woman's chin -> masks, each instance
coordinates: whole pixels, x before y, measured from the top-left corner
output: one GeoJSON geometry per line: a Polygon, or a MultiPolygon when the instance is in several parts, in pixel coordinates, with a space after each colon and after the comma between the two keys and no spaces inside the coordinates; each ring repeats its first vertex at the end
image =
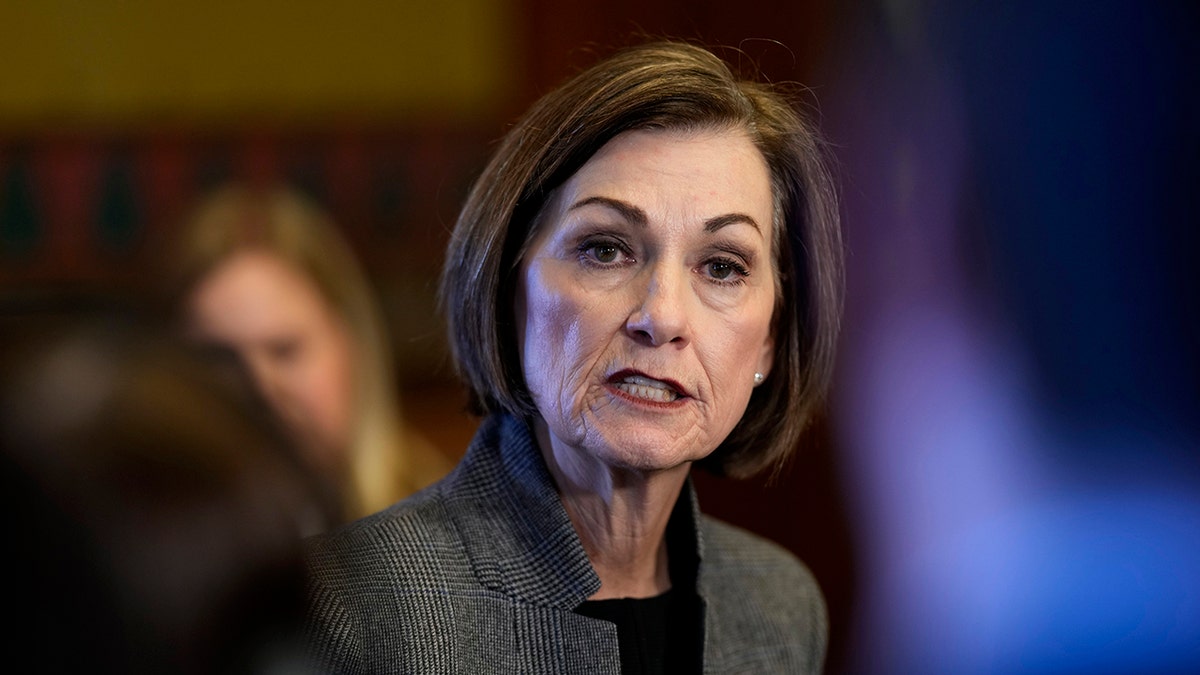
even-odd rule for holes
{"type": "Polygon", "coordinates": [[[590,455],[612,468],[638,472],[652,472],[670,470],[687,465],[709,454],[689,438],[663,430],[643,427],[627,426],[607,433],[584,448],[590,455]]]}
{"type": "Polygon", "coordinates": [[[560,463],[565,461],[584,471],[621,471],[641,473],[667,471],[687,466],[709,454],[716,445],[704,431],[705,427],[694,415],[645,415],[636,409],[625,406],[611,405],[590,410],[570,420],[562,420],[559,425],[548,425],[539,432],[539,442],[550,442],[560,463]],[[564,449],[571,458],[563,456],[564,449]]]}

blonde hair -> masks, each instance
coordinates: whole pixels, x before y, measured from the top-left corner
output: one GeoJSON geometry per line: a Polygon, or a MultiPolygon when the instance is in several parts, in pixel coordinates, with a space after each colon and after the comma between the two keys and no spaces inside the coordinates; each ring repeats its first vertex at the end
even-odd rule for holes
{"type": "Polygon", "coordinates": [[[173,271],[172,305],[181,312],[193,287],[218,265],[236,253],[251,248],[272,252],[305,275],[350,330],[354,353],[355,413],[346,474],[340,481],[346,518],[351,519],[379,511],[440,477],[442,467],[435,449],[403,426],[386,328],[371,288],[350,247],[324,212],[293,189],[281,187],[260,190],[231,184],[214,191],[201,202],[185,225],[173,271]]]}

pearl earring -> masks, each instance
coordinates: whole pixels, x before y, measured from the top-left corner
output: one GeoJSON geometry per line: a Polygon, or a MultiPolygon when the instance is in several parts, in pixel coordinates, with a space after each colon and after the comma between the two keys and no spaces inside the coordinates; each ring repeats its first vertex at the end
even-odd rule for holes
{"type": "Polygon", "coordinates": [[[763,374],[759,372],[755,372],[753,377],[754,379],[754,383],[756,386],[762,384],[765,378],[763,374]]]}

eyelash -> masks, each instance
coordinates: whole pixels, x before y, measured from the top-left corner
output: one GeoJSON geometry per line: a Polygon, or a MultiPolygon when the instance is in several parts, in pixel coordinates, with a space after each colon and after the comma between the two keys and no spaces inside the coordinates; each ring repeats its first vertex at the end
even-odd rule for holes
{"type": "Polygon", "coordinates": [[[631,253],[628,246],[616,239],[604,237],[602,238],[588,238],[579,245],[578,249],[579,257],[584,264],[602,269],[612,268],[621,265],[621,262],[606,262],[599,260],[595,254],[595,250],[599,248],[611,248],[631,259],[631,253]]]}
{"type": "MultiPolygon", "coordinates": [[[[629,249],[622,241],[609,238],[589,238],[582,242],[578,247],[579,258],[585,265],[599,269],[607,269],[627,264],[629,260],[617,262],[606,262],[599,260],[596,254],[596,249],[603,248],[611,248],[628,258],[633,258],[629,249]]],[[[737,277],[731,279],[722,279],[711,275],[711,271],[705,278],[711,283],[722,286],[734,286],[746,283],[746,278],[750,276],[750,271],[745,265],[731,257],[717,256],[704,261],[699,268],[704,269],[716,265],[728,266],[737,277]]]]}
{"type": "Polygon", "coordinates": [[[746,279],[750,274],[749,269],[744,265],[735,259],[727,257],[718,257],[707,260],[703,263],[703,267],[708,267],[716,264],[727,265],[736,274],[736,278],[732,279],[719,279],[711,276],[707,277],[714,283],[730,286],[739,285],[746,283],[746,279]]]}

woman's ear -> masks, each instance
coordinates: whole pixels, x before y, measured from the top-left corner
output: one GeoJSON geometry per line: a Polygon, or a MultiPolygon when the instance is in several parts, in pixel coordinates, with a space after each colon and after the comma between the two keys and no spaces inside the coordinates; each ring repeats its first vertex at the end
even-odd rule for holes
{"type": "Polygon", "coordinates": [[[755,385],[761,384],[769,374],[773,365],[774,355],[774,340],[773,336],[768,336],[764,341],[756,365],[756,370],[755,385]],[[758,374],[762,374],[761,378],[757,377],[758,374]]]}

